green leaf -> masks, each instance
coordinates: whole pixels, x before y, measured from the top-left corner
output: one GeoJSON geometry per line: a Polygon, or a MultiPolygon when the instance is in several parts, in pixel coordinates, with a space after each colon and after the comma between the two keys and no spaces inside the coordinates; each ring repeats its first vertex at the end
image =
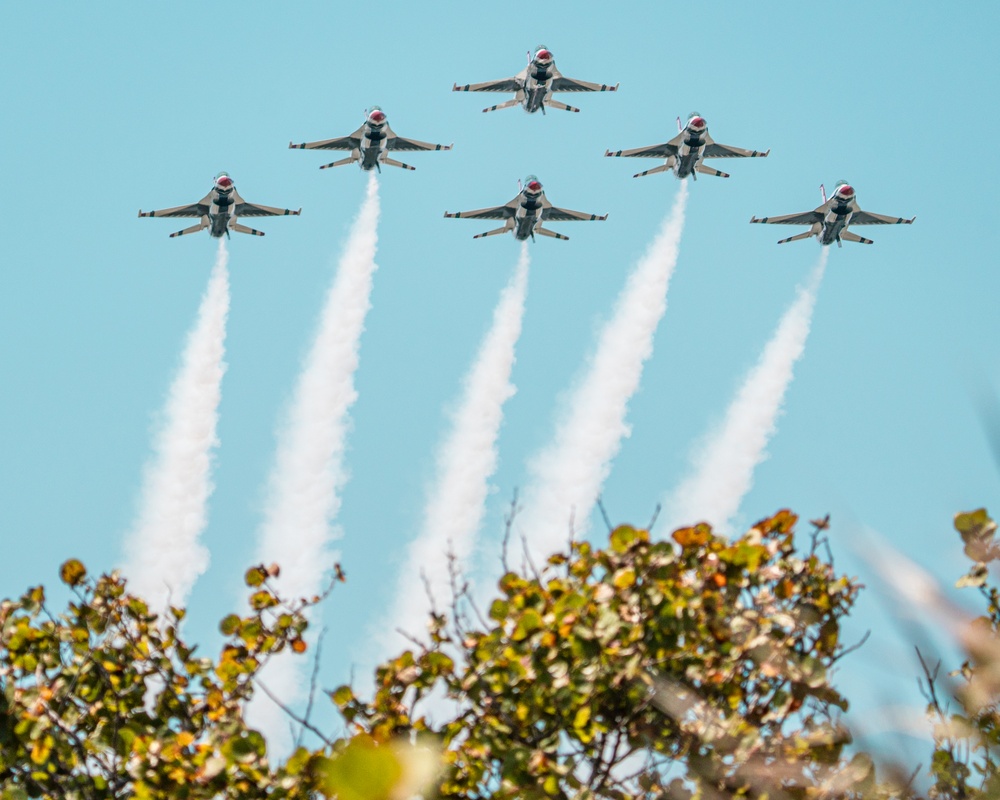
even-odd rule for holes
{"type": "Polygon", "coordinates": [[[237,632],[241,622],[241,618],[235,614],[230,614],[223,619],[220,623],[220,630],[223,635],[230,636],[237,632]]]}
{"type": "Polygon", "coordinates": [[[260,567],[252,567],[245,574],[245,582],[248,587],[254,588],[262,585],[266,579],[266,571],[260,567]]]}
{"type": "Polygon", "coordinates": [[[617,553],[625,553],[638,542],[648,542],[649,538],[648,532],[644,530],[640,530],[627,525],[623,525],[618,527],[611,533],[610,542],[611,549],[617,553]]]}
{"type": "Polygon", "coordinates": [[[525,639],[533,632],[539,629],[542,625],[542,619],[540,614],[534,609],[529,608],[525,610],[519,618],[512,637],[513,641],[520,641],[525,639]]]}

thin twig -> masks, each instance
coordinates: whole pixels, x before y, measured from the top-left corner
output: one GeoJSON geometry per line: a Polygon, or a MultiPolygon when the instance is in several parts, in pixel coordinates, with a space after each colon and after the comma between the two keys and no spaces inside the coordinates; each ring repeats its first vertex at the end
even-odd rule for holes
{"type": "MultiPolygon", "coordinates": [[[[313,668],[310,681],[310,686],[305,714],[307,720],[310,718],[314,703],[315,695],[317,687],[318,675],[323,639],[327,631],[325,627],[320,630],[317,641],[313,664],[313,668]]],[[[303,729],[300,728],[296,741],[295,748],[297,749],[302,745],[303,729]]]]}
{"type": "Polygon", "coordinates": [[[662,507],[662,503],[657,503],[655,508],[651,519],[647,527],[647,531],[652,531],[653,527],[655,524],[660,514],[662,507]]]}
{"type": "Polygon", "coordinates": [[[504,532],[502,541],[501,562],[505,574],[510,572],[507,558],[509,542],[511,537],[513,524],[519,509],[517,504],[518,498],[518,489],[515,487],[512,498],[509,511],[504,518],[504,532]]]}
{"type": "Polygon", "coordinates": [[[317,728],[307,720],[296,714],[273,693],[258,679],[255,684],[282,710],[293,720],[303,727],[310,731],[324,742],[328,746],[333,747],[333,741],[328,738],[317,728]]]}
{"type": "Polygon", "coordinates": [[[599,496],[597,499],[597,505],[610,534],[614,529],[603,503],[603,498],[599,496]]]}
{"type": "Polygon", "coordinates": [[[857,643],[845,648],[840,652],[831,658],[831,664],[835,663],[845,656],[861,648],[869,638],[871,634],[871,630],[869,628],[857,643]]]}

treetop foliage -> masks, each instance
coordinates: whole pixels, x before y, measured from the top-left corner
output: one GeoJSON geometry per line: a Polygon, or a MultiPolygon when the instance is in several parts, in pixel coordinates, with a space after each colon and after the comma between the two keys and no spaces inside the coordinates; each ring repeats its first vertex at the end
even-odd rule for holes
{"type": "MultiPolygon", "coordinates": [[[[782,510],[735,539],[724,539],[703,524],[677,530],[667,540],[655,541],[642,529],[622,525],[612,531],[606,547],[575,541],[540,565],[504,573],[490,607],[479,610],[461,585],[447,613],[433,612],[425,638],[377,668],[373,697],[364,700],[350,685],[328,692],[344,723],[338,735],[328,734],[287,708],[309,741],[283,760],[270,758],[264,737],[243,719],[263,666],[279,653],[305,653],[306,610],[322,598],[287,600],[273,589],[277,566],[248,569],[249,613],[228,615],[219,623],[224,640],[217,658],[200,657],[181,635],[182,608],[157,618],[117,573],[90,578],[81,562],[70,559],[59,571],[73,598],[60,614],[50,612],[42,586],[0,603],[0,796],[1,800],[139,798],[143,800],[217,798],[404,800],[413,796],[493,799],[765,798],[769,800],[918,798],[911,775],[893,765],[850,751],[851,735],[841,716],[849,703],[831,681],[838,661],[858,645],[840,637],[862,586],[836,570],[825,537],[827,520],[813,522],[812,535],[796,535],[797,516],[782,510]]],[[[945,676],[920,653],[933,748],[928,798],[1000,797],[1000,592],[989,583],[989,564],[1000,558],[995,524],[983,509],[956,516],[955,525],[973,565],[958,585],[978,590],[988,610],[957,633],[968,657],[959,669],[945,676]]]]}

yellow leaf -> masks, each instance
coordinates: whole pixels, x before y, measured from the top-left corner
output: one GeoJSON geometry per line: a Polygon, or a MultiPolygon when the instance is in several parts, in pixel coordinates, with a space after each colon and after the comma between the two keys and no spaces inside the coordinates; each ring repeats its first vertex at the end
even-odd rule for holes
{"type": "Polygon", "coordinates": [[[86,578],[86,570],[83,564],[77,559],[70,559],[63,563],[60,569],[60,577],[63,582],[70,586],[77,586],[86,578]]]}
{"type": "Polygon", "coordinates": [[[633,568],[629,567],[618,570],[615,574],[613,580],[613,585],[618,589],[625,589],[634,585],[636,581],[636,574],[633,568]]]}
{"type": "Polygon", "coordinates": [[[706,524],[702,523],[697,526],[679,529],[674,531],[672,535],[673,539],[684,548],[693,547],[700,547],[707,543],[711,535],[711,528],[706,524]]]}

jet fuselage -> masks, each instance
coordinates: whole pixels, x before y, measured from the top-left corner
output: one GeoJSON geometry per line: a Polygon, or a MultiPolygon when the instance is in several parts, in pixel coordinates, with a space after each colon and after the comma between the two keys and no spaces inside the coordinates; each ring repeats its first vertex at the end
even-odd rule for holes
{"type": "Polygon", "coordinates": [[[673,166],[674,173],[677,178],[682,179],[693,175],[698,165],[703,159],[706,144],[707,126],[703,119],[698,116],[693,116],[683,130],[684,135],[673,166]]]}
{"type": "Polygon", "coordinates": [[[522,199],[514,218],[514,235],[517,240],[523,241],[533,237],[542,207],[540,191],[536,193],[525,189],[522,193],[522,199]]]}
{"type": "Polygon", "coordinates": [[[210,237],[217,238],[228,235],[231,224],[236,221],[233,213],[234,201],[232,197],[235,187],[231,179],[224,175],[217,178],[212,193],[212,201],[208,212],[209,224],[210,237]]]}
{"type": "Polygon", "coordinates": [[[385,114],[376,108],[367,117],[359,149],[359,165],[362,170],[367,171],[377,168],[387,155],[387,138],[385,130],[387,120],[385,114]]]}
{"type": "Polygon", "coordinates": [[[534,113],[540,110],[544,110],[545,101],[550,92],[550,87],[553,76],[551,70],[554,63],[551,59],[546,63],[540,63],[536,58],[529,66],[524,86],[522,103],[524,110],[528,113],[534,113]]]}
{"type": "Polygon", "coordinates": [[[850,224],[850,220],[856,209],[856,203],[852,194],[848,201],[835,194],[830,208],[823,218],[821,230],[818,232],[819,240],[822,245],[830,245],[840,240],[841,234],[850,224]]]}

